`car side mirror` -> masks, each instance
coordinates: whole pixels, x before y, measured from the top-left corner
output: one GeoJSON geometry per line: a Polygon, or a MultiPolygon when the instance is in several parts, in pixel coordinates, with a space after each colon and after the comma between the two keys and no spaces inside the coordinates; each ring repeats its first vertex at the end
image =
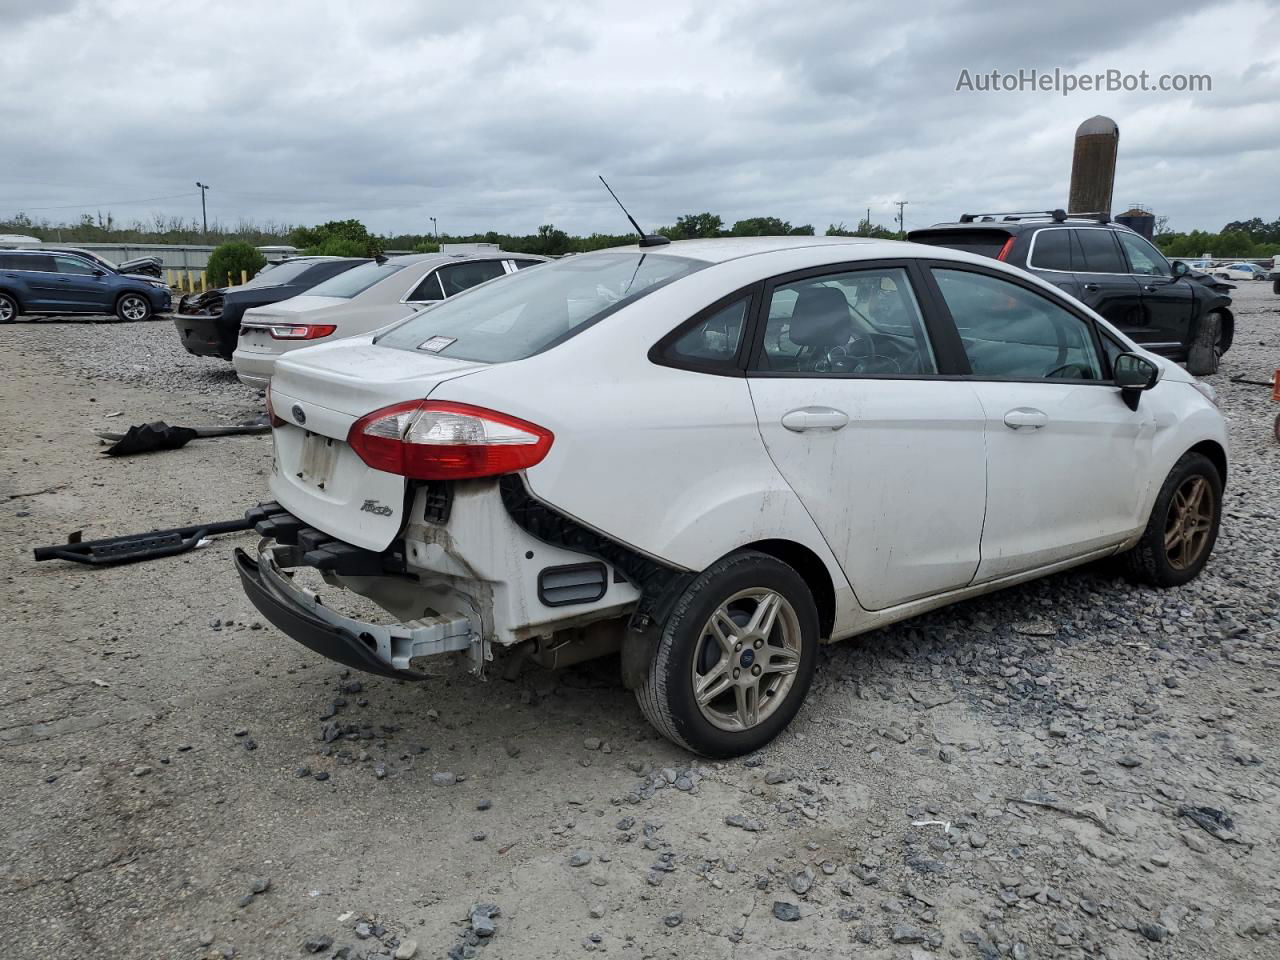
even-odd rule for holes
{"type": "Polygon", "coordinates": [[[1180,260],[1176,260],[1171,263],[1172,270],[1172,274],[1175,280],[1182,277],[1189,275],[1190,271],[1190,267],[1184,262],[1180,260]]]}
{"type": "Polygon", "coordinates": [[[94,269],[91,274],[96,277],[102,277],[106,275],[105,271],[101,269],[94,269]]]}
{"type": "Polygon", "coordinates": [[[1131,409],[1136,409],[1139,394],[1154,387],[1159,379],[1159,368],[1153,361],[1134,353],[1124,353],[1117,357],[1113,364],[1114,381],[1121,390],[1125,400],[1131,409]]]}

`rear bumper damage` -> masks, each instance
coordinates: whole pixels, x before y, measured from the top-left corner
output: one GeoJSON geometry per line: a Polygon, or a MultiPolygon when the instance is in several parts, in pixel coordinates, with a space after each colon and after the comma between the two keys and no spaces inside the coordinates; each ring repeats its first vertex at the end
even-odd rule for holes
{"type": "Polygon", "coordinates": [[[346,617],[327,608],[317,594],[296,585],[278,563],[278,555],[291,560],[295,549],[263,540],[256,560],[237,547],[234,560],[246,595],[265,618],[291,638],[327,658],[365,672],[404,679],[425,679],[425,675],[411,667],[412,659],[452,652],[469,651],[478,668],[485,660],[486,647],[471,617],[462,615],[442,616],[410,625],[385,626],[346,617]]]}

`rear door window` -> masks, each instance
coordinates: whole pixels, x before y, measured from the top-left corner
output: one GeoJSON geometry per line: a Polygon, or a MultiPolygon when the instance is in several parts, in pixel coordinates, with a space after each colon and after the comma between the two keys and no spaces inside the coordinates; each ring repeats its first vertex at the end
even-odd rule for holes
{"type": "Polygon", "coordinates": [[[1059,227],[1039,230],[1034,237],[1029,265],[1031,268],[1066,272],[1072,271],[1071,240],[1071,231],[1059,227]]]}
{"type": "Polygon", "coordinates": [[[1128,274],[1129,270],[1111,230],[1084,228],[1074,230],[1082,252],[1084,263],[1074,268],[1080,272],[1120,274],[1128,274]]]}
{"type": "Polygon", "coordinates": [[[905,269],[896,267],[864,269],[811,277],[777,286],[771,294],[762,347],[755,369],[798,376],[866,376],[927,375],[937,372],[930,344],[924,328],[923,318],[905,269]]]}
{"type": "Polygon", "coordinates": [[[52,273],[56,271],[53,257],[45,254],[37,255],[12,255],[13,265],[8,269],[52,273]]]}
{"type": "Polygon", "coordinates": [[[454,295],[472,287],[505,274],[505,268],[501,260],[475,261],[448,265],[440,268],[437,273],[446,297],[454,295]]]}

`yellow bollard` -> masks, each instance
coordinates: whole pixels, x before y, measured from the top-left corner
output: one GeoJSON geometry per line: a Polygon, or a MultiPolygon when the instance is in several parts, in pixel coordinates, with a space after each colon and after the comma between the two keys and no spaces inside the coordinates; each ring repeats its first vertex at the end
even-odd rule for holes
{"type": "Polygon", "coordinates": [[[242,269],[241,272],[241,277],[240,281],[242,285],[248,282],[247,270],[242,269]]]}
{"type": "Polygon", "coordinates": [[[173,270],[166,270],[165,275],[166,283],[171,289],[174,285],[173,278],[173,270]]]}
{"type": "Polygon", "coordinates": [[[200,273],[200,292],[203,293],[206,291],[206,271],[202,270],[200,273]]]}
{"type": "Polygon", "coordinates": [[[226,278],[226,286],[230,287],[234,283],[232,275],[229,271],[226,278]]]}

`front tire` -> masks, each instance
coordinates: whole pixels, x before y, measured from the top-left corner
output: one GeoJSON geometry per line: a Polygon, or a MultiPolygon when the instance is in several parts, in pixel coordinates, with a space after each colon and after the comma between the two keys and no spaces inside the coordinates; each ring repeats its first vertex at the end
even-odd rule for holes
{"type": "Polygon", "coordinates": [[[1218,372],[1221,356],[1224,351],[1225,318],[1221,311],[1214,310],[1204,316],[1200,324],[1195,338],[1188,351],[1187,370],[1195,376],[1209,376],[1218,372]]]}
{"type": "Polygon", "coordinates": [[[16,300],[11,295],[4,293],[0,293],[0,323],[11,323],[15,321],[20,314],[19,306],[16,300]]]}
{"type": "Polygon", "coordinates": [[[635,692],[645,717],[664,736],[690,751],[712,758],[725,758],[755,751],[773,739],[796,715],[811,685],[819,639],[818,613],[812,593],[795,569],[771,556],[753,551],[743,551],[722,559],[700,574],[682,595],[661,631],[646,680],[635,692]]]}
{"type": "Polygon", "coordinates": [[[153,311],[150,301],[144,296],[134,293],[126,293],[119,298],[116,304],[116,315],[123,322],[143,322],[151,319],[153,311]]]}
{"type": "Polygon", "coordinates": [[[1160,587],[1181,586],[1198,576],[1211,554],[1219,530],[1222,500],[1222,479],[1215,465],[1201,453],[1188,452],[1179,459],[1165,481],[1157,497],[1147,526],[1139,543],[1121,557],[1133,579],[1160,587]]]}

